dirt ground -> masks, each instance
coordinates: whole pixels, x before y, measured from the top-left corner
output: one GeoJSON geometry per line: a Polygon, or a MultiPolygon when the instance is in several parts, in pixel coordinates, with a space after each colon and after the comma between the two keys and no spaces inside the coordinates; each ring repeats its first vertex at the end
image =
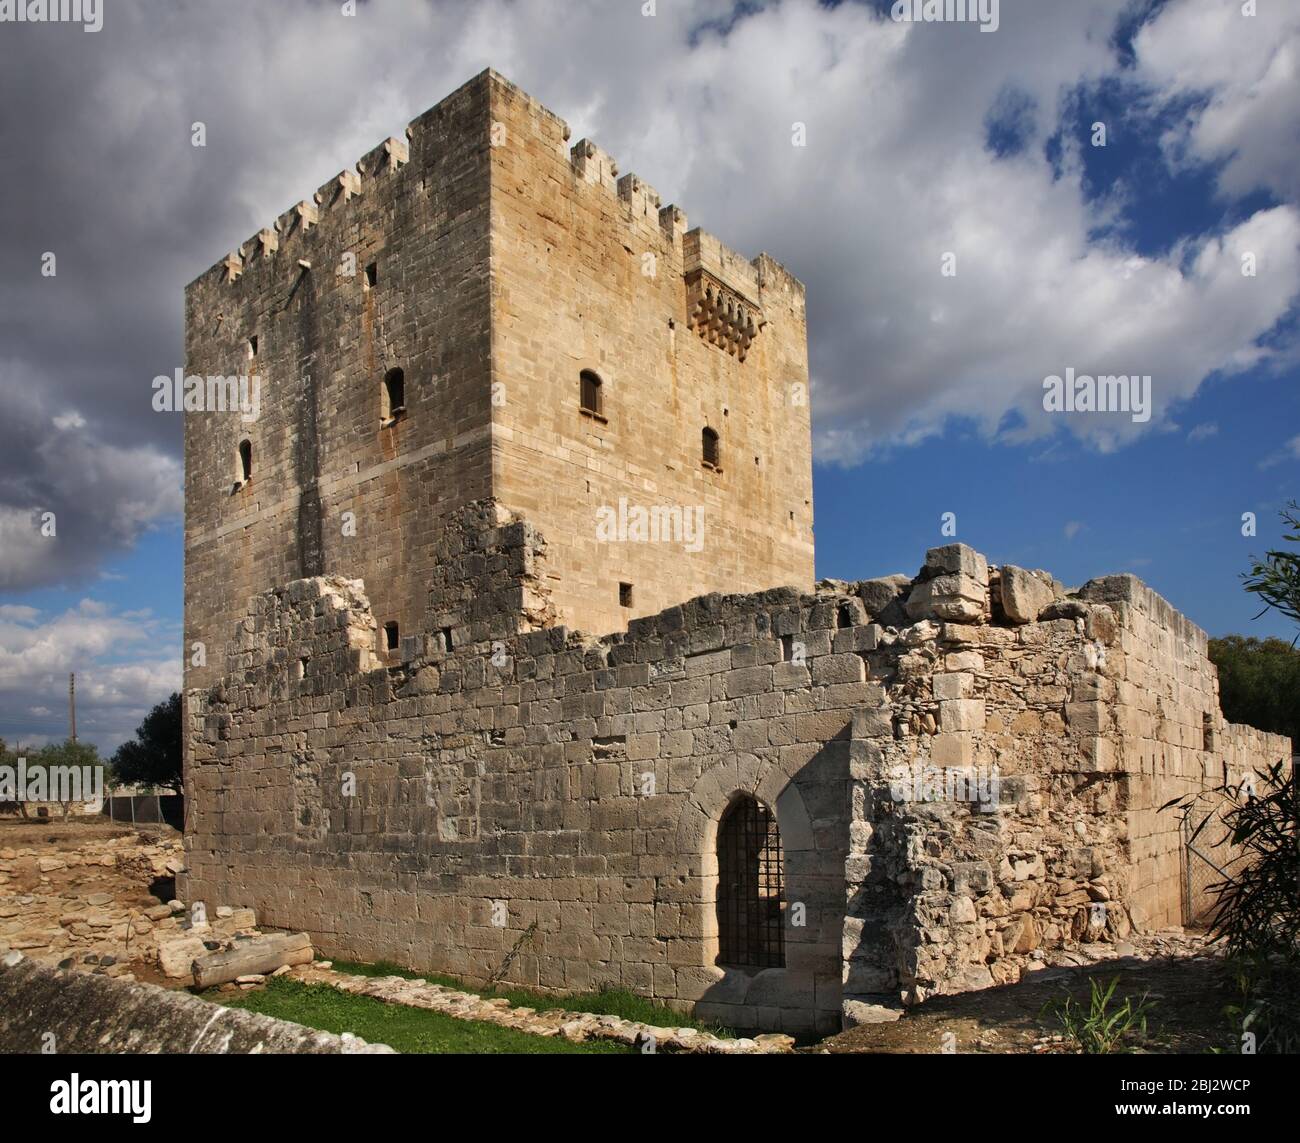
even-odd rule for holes
{"type": "Polygon", "coordinates": [[[25,821],[18,816],[0,816],[0,848],[48,847],[52,851],[65,851],[79,847],[88,841],[129,836],[135,833],[148,831],[163,836],[180,836],[168,825],[152,825],[133,830],[129,824],[115,823],[101,817],[71,817],[66,821],[53,820],[25,821]]]}
{"type": "Polygon", "coordinates": [[[1091,980],[1105,987],[1118,975],[1112,1009],[1129,997],[1135,1002],[1145,994],[1150,1002],[1146,1037],[1135,1036],[1128,1048],[1160,1054],[1207,1053],[1215,1049],[1238,1052],[1232,1025],[1223,1011],[1234,999],[1221,959],[1199,955],[1144,959],[1127,957],[1085,966],[1046,968],[1013,985],[958,995],[932,998],[893,1023],[859,1026],[823,1042],[814,1051],[894,1054],[945,1052],[945,1037],[951,1033],[946,1050],[962,1053],[1067,1053],[1079,1050],[1067,1039],[1057,1016],[1044,1009],[1068,994],[1088,1007],[1091,980]]]}
{"type": "Polygon", "coordinates": [[[173,911],[166,906],[175,894],[174,878],[164,863],[180,854],[180,833],[164,824],[133,828],[101,818],[76,817],[31,821],[6,816],[0,819],[0,952],[12,948],[43,962],[166,984],[156,962],[157,937],[174,927],[173,911]]]}

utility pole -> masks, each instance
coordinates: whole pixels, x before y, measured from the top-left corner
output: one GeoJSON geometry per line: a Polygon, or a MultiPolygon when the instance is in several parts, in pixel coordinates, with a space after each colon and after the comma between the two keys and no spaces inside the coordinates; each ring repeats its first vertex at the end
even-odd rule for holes
{"type": "Polygon", "coordinates": [[[70,737],[72,742],[75,743],[77,739],[75,705],[75,673],[70,673],[69,690],[70,726],[70,737]]]}

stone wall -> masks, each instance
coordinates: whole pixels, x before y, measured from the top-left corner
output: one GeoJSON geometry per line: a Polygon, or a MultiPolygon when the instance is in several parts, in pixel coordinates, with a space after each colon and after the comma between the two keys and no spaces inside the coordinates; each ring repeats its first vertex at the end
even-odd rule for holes
{"type": "Polygon", "coordinates": [[[633,173],[620,174],[614,160],[588,139],[570,147],[568,126],[500,77],[493,77],[491,104],[497,145],[492,148],[493,342],[495,496],[558,541],[549,564],[553,599],[563,622],[597,633],[623,629],[628,621],[709,591],[750,592],[781,585],[809,588],[813,580],[811,448],[803,286],[766,254],[750,262],[701,230],[688,230],[686,215],[633,173]],[[621,503],[703,513],[701,543],[606,543],[597,538],[597,512],[621,503]],[[754,321],[752,340],[727,339],[725,315],[705,313],[709,288],[723,294],[754,321]],[[602,379],[601,416],[584,415],[579,406],[579,375],[587,369],[602,379]],[[720,466],[702,464],[702,429],[719,433],[720,466]],[[620,603],[620,583],[632,587],[631,604],[620,603]]]}
{"type": "Polygon", "coordinates": [[[186,687],[205,687],[220,676],[220,647],[255,595],[299,579],[333,575],[364,580],[378,627],[415,632],[440,555],[431,544],[451,512],[490,495],[565,544],[550,566],[551,608],[567,623],[603,632],[704,590],[810,584],[813,574],[810,435],[803,287],[766,254],[748,262],[702,231],[685,232],[685,216],[630,174],[616,183],[612,161],[587,140],[568,152],[565,123],[490,70],[481,74],[261,230],[191,283],[186,292],[186,382],[197,381],[199,405],[186,404],[186,687]],[[597,542],[597,512],[660,509],[678,526],[672,543],[597,542]],[[211,407],[208,379],[259,382],[243,409],[211,407]],[[603,417],[580,413],[579,373],[589,367],[603,378],[603,417]],[[703,466],[701,432],[708,425],[720,433],[721,465],[703,466]],[[394,368],[403,371],[403,409],[388,409],[384,380],[394,368]],[[252,476],[243,479],[243,443],[251,450],[252,476]]]}
{"type": "Polygon", "coordinates": [[[190,995],[149,984],[115,980],[110,977],[66,972],[37,963],[14,951],[0,961],[0,1054],[38,1054],[53,1051],[63,1054],[392,1054],[386,1045],[372,1045],[353,1036],[317,1031],[258,1013],[222,1007],[190,995]]]}
{"type": "Polygon", "coordinates": [[[1106,602],[1118,616],[1120,665],[1105,693],[1106,705],[1096,713],[1114,743],[1113,766],[1124,773],[1128,784],[1127,815],[1130,894],[1134,917],[1150,928],[1182,923],[1180,908],[1183,872],[1178,817],[1158,809],[1167,801],[1226,781],[1241,782],[1245,774],[1291,757],[1290,740],[1224,721],[1220,709],[1217,672],[1208,658],[1207,635],[1134,576],[1124,574],[1093,581],[1079,593],[1085,599],[1106,602]]]}
{"type": "Polygon", "coordinates": [[[471,593],[440,582],[431,593],[427,631],[401,666],[377,666],[370,649],[375,621],[361,584],[337,579],[304,580],[259,597],[231,647],[225,680],[207,692],[192,692],[187,836],[188,898],[257,902],[266,924],[307,929],[327,954],[400,962],[481,980],[525,937],[505,979],[558,992],[620,986],[751,1027],[795,1030],[838,1026],[849,732],[853,709],[870,693],[861,656],[831,654],[834,606],[788,588],[744,597],[704,596],[596,642],[559,626],[512,636],[513,615],[483,602],[543,592],[545,544],[519,520],[475,530],[499,515],[491,506],[474,505],[448,530],[449,570],[470,576],[471,593]],[[789,933],[787,966],[753,977],[716,968],[716,861],[710,849],[720,813],[740,789],[777,808],[785,845],[787,895],[807,906],[807,924],[789,933]],[[782,663],[782,636],[801,639],[812,649],[809,666],[782,663]]]}
{"type": "MultiPolygon", "coordinates": [[[[504,979],[555,992],[620,986],[747,1029],[829,1030],[867,1006],[1015,980],[1041,944],[1112,939],[1178,912],[1178,887],[1143,848],[1172,829],[1152,808],[1186,790],[1196,742],[1182,744],[1188,774],[1144,773],[1117,696],[1135,679],[1154,699],[1214,670],[1138,581],[1098,580],[1070,598],[1048,576],[988,565],[961,545],[932,551],[919,576],[694,599],[597,640],[550,625],[546,542],[531,525],[487,501],[456,514],[436,542],[448,555],[434,578],[419,633],[404,641],[400,665],[375,660],[373,612],[362,583],[328,576],[296,581],[257,597],[231,645],[222,682],[188,696],[187,898],[252,904],[267,924],[307,930],[326,954],[400,963],[481,980],[504,969],[504,979]],[[775,809],[785,853],[786,965],[756,973],[718,966],[716,835],[721,813],[740,791],[775,809]],[[1148,655],[1134,633],[1160,620],[1169,648],[1148,655]]],[[[1264,765],[1290,750],[1283,740],[1226,725],[1211,711],[1215,743],[1231,743],[1234,765],[1264,765]]],[[[1217,780],[1215,754],[1201,751],[1203,781],[1217,780]]]]}
{"type": "Polygon", "coordinates": [[[186,374],[201,378],[242,374],[261,379],[257,419],[209,409],[186,411],[186,686],[204,686],[220,676],[220,649],[254,595],[303,577],[341,572],[366,579],[377,620],[412,632],[422,617],[437,555],[426,542],[450,511],[491,492],[489,99],[486,82],[464,86],[411,124],[403,138],[386,141],[191,283],[186,292],[186,374]],[[406,413],[385,418],[382,379],[394,367],[403,370],[406,413]],[[240,441],[252,446],[253,477],[238,487],[240,441]],[[213,648],[210,662],[195,661],[192,643],[213,648]]]}

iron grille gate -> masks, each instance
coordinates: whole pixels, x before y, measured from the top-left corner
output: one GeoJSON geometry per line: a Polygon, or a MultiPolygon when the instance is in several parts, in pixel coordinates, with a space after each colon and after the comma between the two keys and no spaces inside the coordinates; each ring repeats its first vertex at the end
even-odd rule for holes
{"type": "Polygon", "coordinates": [[[718,903],[719,952],[718,965],[758,969],[784,966],[784,903],[782,877],[782,849],[777,822],[770,810],[753,798],[745,796],[731,803],[720,822],[718,840],[719,880],[718,903]]]}
{"type": "Polygon", "coordinates": [[[1183,915],[1185,924],[1207,924],[1212,918],[1219,898],[1213,887],[1232,880],[1234,872],[1245,859],[1245,855],[1230,843],[1231,832],[1222,815],[1231,803],[1221,795],[1207,793],[1195,802],[1182,819],[1183,863],[1183,915]]]}

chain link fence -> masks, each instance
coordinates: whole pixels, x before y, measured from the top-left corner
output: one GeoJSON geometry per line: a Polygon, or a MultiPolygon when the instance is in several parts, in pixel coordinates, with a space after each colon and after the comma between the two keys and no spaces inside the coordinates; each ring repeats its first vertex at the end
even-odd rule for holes
{"type": "Polygon", "coordinates": [[[1214,888],[1230,881],[1247,859],[1245,851],[1231,843],[1231,830],[1224,815],[1236,804],[1218,792],[1207,791],[1190,807],[1182,822],[1184,888],[1184,924],[1195,925],[1208,924],[1213,918],[1219,895],[1214,888]]]}

